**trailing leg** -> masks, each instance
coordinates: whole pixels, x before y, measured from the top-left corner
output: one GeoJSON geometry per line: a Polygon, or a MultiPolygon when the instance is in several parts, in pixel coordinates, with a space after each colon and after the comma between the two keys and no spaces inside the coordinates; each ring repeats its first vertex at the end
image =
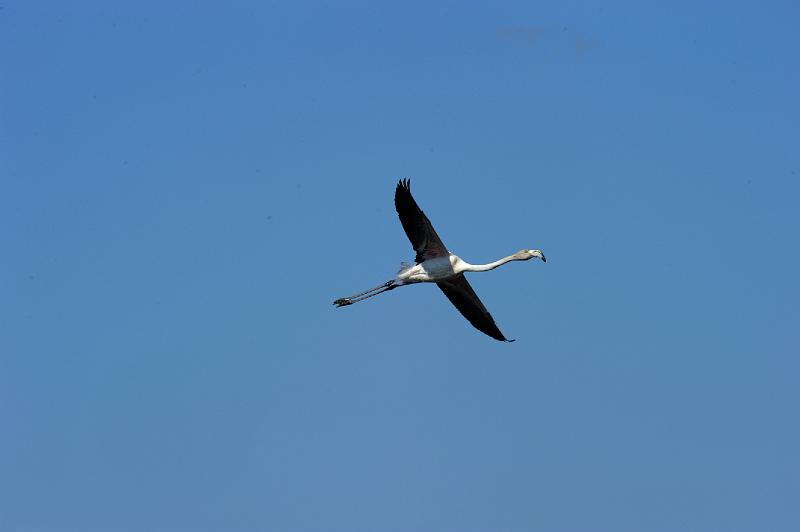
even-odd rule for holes
{"type": "Polygon", "coordinates": [[[333,303],[337,308],[359,302],[379,294],[393,289],[400,285],[394,280],[390,280],[383,284],[371,289],[355,295],[335,300],[333,303]]]}

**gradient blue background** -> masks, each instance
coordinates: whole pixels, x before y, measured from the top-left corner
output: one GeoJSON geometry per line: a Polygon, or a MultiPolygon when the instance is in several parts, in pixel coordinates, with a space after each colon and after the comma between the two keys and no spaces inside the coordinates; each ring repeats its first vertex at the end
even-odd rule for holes
{"type": "Polygon", "coordinates": [[[800,527],[799,199],[800,192],[798,8],[795,2],[505,3],[491,7],[457,2],[315,3],[9,2],[0,8],[0,231],[2,235],[0,394],[0,531],[797,531],[800,527]],[[468,278],[513,344],[497,343],[471,328],[432,285],[404,288],[354,307],[334,311],[331,300],[383,282],[413,255],[392,206],[395,181],[405,176],[448,247],[471,262],[488,262],[522,248],[543,248],[550,261],[519,263],[468,278]]]}

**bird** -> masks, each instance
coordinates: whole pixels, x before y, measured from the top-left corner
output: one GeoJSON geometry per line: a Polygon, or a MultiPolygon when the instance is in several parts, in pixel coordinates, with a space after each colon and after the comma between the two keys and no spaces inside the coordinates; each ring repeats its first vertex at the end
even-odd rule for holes
{"type": "Polygon", "coordinates": [[[499,329],[491,315],[476,294],[464,276],[464,272],[482,272],[492,270],[511,261],[524,261],[536,258],[546,262],[545,254],[540,249],[524,249],[489,264],[470,264],[448,250],[436,232],[429,219],[420,208],[411,193],[410,179],[404,178],[399,181],[395,190],[394,202],[402,226],[416,253],[414,264],[401,264],[401,268],[393,279],[371,289],[351,296],[337,299],[333,303],[336,308],[348,306],[403,286],[420,283],[435,283],[454,306],[475,328],[498,341],[510,342],[499,329]]]}

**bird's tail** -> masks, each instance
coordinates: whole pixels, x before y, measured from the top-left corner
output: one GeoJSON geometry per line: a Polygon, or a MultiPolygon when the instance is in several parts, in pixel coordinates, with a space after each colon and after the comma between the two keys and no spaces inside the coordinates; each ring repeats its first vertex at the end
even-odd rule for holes
{"type": "Polygon", "coordinates": [[[397,273],[399,275],[405,272],[414,266],[416,265],[412,263],[402,262],[400,264],[400,268],[397,273]]]}

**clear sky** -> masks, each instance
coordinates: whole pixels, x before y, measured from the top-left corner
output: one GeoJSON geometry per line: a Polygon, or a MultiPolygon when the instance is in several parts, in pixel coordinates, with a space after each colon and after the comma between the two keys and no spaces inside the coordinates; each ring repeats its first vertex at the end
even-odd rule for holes
{"type": "Polygon", "coordinates": [[[0,8],[0,530],[33,532],[688,531],[795,531],[800,529],[800,291],[798,286],[800,64],[797,2],[510,2],[496,5],[458,2],[6,2],[0,8]],[[392,207],[395,182],[410,176],[414,193],[449,248],[470,262],[489,262],[523,248],[543,248],[549,262],[530,261],[467,277],[513,345],[494,341],[471,328],[434,286],[412,286],[337,311],[331,300],[385,282],[413,253],[392,207]]]}

